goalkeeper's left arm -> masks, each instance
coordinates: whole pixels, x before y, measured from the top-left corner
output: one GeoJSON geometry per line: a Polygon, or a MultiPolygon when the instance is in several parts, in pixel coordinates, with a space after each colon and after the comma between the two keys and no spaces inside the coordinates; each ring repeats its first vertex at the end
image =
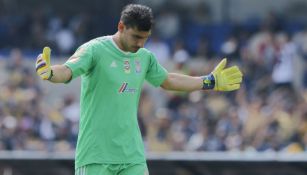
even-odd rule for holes
{"type": "Polygon", "coordinates": [[[237,66],[233,66],[228,68],[225,68],[227,61],[226,57],[225,59],[224,59],[220,62],[210,74],[204,76],[198,77],[194,77],[186,75],[179,74],[173,73],[169,73],[168,76],[161,86],[162,88],[167,90],[186,91],[205,90],[209,90],[211,89],[217,91],[231,91],[239,89],[242,82],[243,73],[242,75],[242,73],[237,66]]]}

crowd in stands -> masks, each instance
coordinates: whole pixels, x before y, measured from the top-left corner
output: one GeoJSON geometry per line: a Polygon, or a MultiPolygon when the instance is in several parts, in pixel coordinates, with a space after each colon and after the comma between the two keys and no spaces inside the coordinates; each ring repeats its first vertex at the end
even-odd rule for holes
{"type": "MultiPolygon", "coordinates": [[[[222,44],[221,49],[224,55],[228,57],[231,64],[238,64],[244,71],[244,83],[239,91],[229,93],[211,92],[173,93],[165,93],[166,99],[165,104],[156,111],[149,107],[153,105],[145,91],[142,99],[140,116],[144,119],[146,127],[146,145],[149,150],[160,151],[270,151],[301,152],[307,150],[307,121],[306,60],[307,32],[303,31],[296,33],[291,37],[283,31],[274,31],[263,29],[247,37],[243,42],[235,36],[231,37],[222,44]]],[[[189,53],[179,49],[174,52],[172,59],[173,70],[187,73],[191,75],[199,75],[209,71],[220,59],[216,57],[200,57],[192,59],[185,56],[189,53]],[[180,60],[177,55],[181,55],[180,60]]]]}
{"type": "MultiPolygon", "coordinates": [[[[196,23],[179,31],[180,23],[178,16],[169,12],[162,12],[157,18],[157,24],[152,37],[145,46],[154,53],[161,64],[171,72],[179,72],[195,76],[209,73],[223,56],[228,58],[229,65],[236,64],[243,70],[244,80],[241,89],[235,92],[226,92],[198,91],[190,93],[176,92],[170,92],[154,89],[146,84],[142,93],[139,111],[139,123],[145,143],[146,150],[162,152],[169,151],[273,151],[302,152],[307,151],[307,72],[306,64],[307,56],[307,30],[303,28],[296,28],[290,32],[273,16],[256,26],[247,28],[227,25],[210,26],[206,24],[196,23]],[[221,31],[219,38],[210,35],[215,30],[221,31]]],[[[76,96],[69,94],[57,97],[61,103],[52,106],[43,100],[45,93],[34,70],[34,58],[26,60],[24,55],[27,49],[40,50],[46,45],[52,46],[54,54],[70,55],[78,46],[92,37],[91,33],[94,28],[90,16],[85,13],[68,20],[59,16],[51,16],[47,21],[41,11],[35,11],[29,18],[0,14],[0,64],[1,68],[0,89],[0,150],[72,151],[75,147],[78,132],[79,112],[79,103],[76,96]]],[[[206,14],[200,14],[193,19],[205,22],[206,14]]]]}

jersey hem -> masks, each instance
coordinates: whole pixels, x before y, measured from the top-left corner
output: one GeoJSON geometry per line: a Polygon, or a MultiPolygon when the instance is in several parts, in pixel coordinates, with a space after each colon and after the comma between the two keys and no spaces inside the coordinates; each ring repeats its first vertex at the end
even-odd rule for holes
{"type": "Polygon", "coordinates": [[[168,76],[168,73],[165,69],[165,73],[163,79],[162,77],[160,81],[156,81],[158,82],[154,84],[151,84],[155,87],[158,87],[162,85],[165,80],[166,80],[168,76]]]}
{"type": "Polygon", "coordinates": [[[62,64],[71,70],[71,74],[72,74],[70,78],[70,79],[63,83],[65,84],[69,84],[75,77],[74,78],[73,66],[66,62],[67,63],[62,64]]]}

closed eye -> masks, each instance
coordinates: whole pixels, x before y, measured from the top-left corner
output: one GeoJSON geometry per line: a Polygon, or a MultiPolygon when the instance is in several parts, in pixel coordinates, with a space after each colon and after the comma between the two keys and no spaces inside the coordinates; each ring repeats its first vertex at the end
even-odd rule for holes
{"type": "Polygon", "coordinates": [[[133,38],[138,39],[146,39],[144,37],[137,35],[133,35],[133,38]]]}

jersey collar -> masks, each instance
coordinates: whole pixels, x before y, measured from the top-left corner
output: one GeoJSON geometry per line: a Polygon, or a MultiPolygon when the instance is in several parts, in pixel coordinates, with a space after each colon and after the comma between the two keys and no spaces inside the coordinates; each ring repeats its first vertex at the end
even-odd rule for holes
{"type": "Polygon", "coordinates": [[[114,46],[116,50],[120,52],[121,54],[128,57],[132,57],[136,55],[137,53],[138,52],[135,53],[123,51],[124,50],[120,49],[113,39],[114,38],[110,35],[111,36],[107,36],[107,37],[111,42],[113,46],[114,46]]]}

